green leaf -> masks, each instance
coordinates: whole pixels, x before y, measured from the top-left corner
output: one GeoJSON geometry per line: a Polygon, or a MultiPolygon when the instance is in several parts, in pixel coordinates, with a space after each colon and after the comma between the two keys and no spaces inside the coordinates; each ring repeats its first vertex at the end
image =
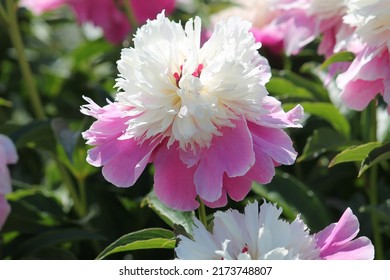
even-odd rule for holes
{"type": "Polygon", "coordinates": [[[329,101],[329,97],[328,92],[324,87],[323,84],[317,83],[312,81],[289,70],[283,70],[278,72],[274,73],[276,77],[279,77],[284,78],[288,80],[292,83],[297,86],[305,89],[309,92],[311,92],[314,97],[319,101],[329,101]]]}
{"type": "Polygon", "coordinates": [[[303,106],[305,113],[309,113],[309,114],[317,116],[329,122],[334,128],[336,130],[342,134],[346,139],[350,139],[350,132],[351,128],[349,123],[345,116],[340,113],[339,111],[333,104],[324,102],[304,102],[300,104],[303,106]]]}
{"type": "Polygon", "coordinates": [[[312,136],[309,137],[301,155],[296,161],[299,162],[316,158],[322,154],[329,151],[335,150],[342,146],[346,144],[346,139],[335,130],[328,128],[324,127],[314,131],[312,136]]]}
{"type": "Polygon", "coordinates": [[[276,96],[280,99],[287,99],[291,101],[299,102],[302,100],[316,100],[312,93],[303,87],[301,87],[288,80],[284,78],[278,77],[272,77],[270,81],[266,85],[267,90],[274,96],[276,96]]]}
{"type": "Polygon", "coordinates": [[[361,145],[350,147],[338,154],[332,159],[328,167],[332,167],[338,164],[348,162],[357,162],[355,161],[361,162],[366,159],[369,153],[376,148],[381,146],[382,144],[378,142],[372,142],[361,145]]]}
{"type": "Polygon", "coordinates": [[[390,159],[390,143],[389,143],[376,148],[375,148],[371,151],[369,153],[362,163],[359,172],[358,177],[359,177],[368,169],[372,166],[380,162],[385,160],[390,159]]]}
{"type": "Polygon", "coordinates": [[[121,237],[113,243],[107,247],[98,255],[97,259],[103,259],[110,255],[115,253],[129,251],[133,250],[150,249],[174,249],[175,245],[175,238],[173,232],[165,229],[159,228],[149,228],[127,234],[121,237]]]}
{"type": "Polygon", "coordinates": [[[334,63],[341,62],[350,62],[354,60],[355,56],[352,52],[343,51],[335,54],[328,58],[320,67],[321,70],[323,70],[327,68],[329,66],[334,63]]]}
{"type": "Polygon", "coordinates": [[[18,148],[26,147],[34,148],[38,148],[52,152],[56,150],[56,141],[52,130],[49,121],[34,121],[29,124],[24,126],[22,126],[16,130],[10,135],[13,140],[18,148]]]}
{"type": "Polygon", "coordinates": [[[195,215],[194,211],[186,211],[188,212],[174,210],[166,206],[158,199],[152,190],[145,198],[140,205],[145,207],[145,203],[164,220],[167,224],[173,228],[175,224],[182,225],[187,232],[192,232],[192,226],[195,215]]]}
{"type": "Polygon", "coordinates": [[[19,189],[7,195],[7,197],[11,205],[12,211],[3,229],[6,232],[15,231],[19,231],[20,233],[33,234],[58,226],[65,217],[64,209],[56,198],[37,189],[19,189]]]}
{"type": "Polygon", "coordinates": [[[0,97],[0,106],[8,107],[11,108],[12,106],[12,102],[8,100],[4,99],[0,97]]]}
{"type": "Polygon", "coordinates": [[[85,43],[81,45],[70,53],[70,56],[76,64],[80,64],[93,58],[97,56],[100,56],[104,54],[108,51],[112,49],[112,45],[111,47],[105,40],[98,39],[100,40],[90,41],[85,43]]]}
{"type": "Polygon", "coordinates": [[[27,252],[30,256],[43,248],[68,242],[72,242],[80,240],[103,240],[106,238],[100,235],[83,229],[71,228],[66,229],[57,229],[44,232],[36,235],[22,243],[16,248],[14,253],[16,257],[24,256],[27,252]]]}
{"type": "Polygon", "coordinates": [[[266,185],[262,185],[257,183],[253,183],[252,190],[268,200],[277,204],[282,207],[287,218],[294,219],[300,212],[302,220],[305,220],[308,225],[313,232],[322,229],[330,223],[330,218],[327,209],[319,195],[303,183],[289,174],[277,171],[276,175],[270,183],[266,185]]]}

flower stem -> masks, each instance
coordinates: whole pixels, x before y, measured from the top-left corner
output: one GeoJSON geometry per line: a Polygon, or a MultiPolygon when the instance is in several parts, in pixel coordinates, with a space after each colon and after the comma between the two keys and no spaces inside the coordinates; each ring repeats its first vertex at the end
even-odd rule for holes
{"type": "Polygon", "coordinates": [[[17,53],[17,57],[20,68],[24,79],[26,83],[26,86],[28,93],[33,109],[35,115],[37,119],[45,119],[45,115],[41,101],[38,92],[36,88],[35,81],[24,50],[25,50],[24,46],[20,32],[19,27],[17,16],[17,8],[16,3],[12,0],[6,0],[7,7],[8,20],[9,28],[9,32],[12,43],[17,53]]]}
{"type": "Polygon", "coordinates": [[[130,0],[125,0],[123,1],[125,12],[129,22],[131,25],[133,32],[137,29],[138,25],[138,22],[134,13],[134,11],[131,5],[130,0]]]}
{"type": "Polygon", "coordinates": [[[78,195],[77,191],[67,170],[60,161],[59,159],[55,158],[55,156],[54,156],[56,164],[58,168],[61,175],[62,181],[63,179],[64,184],[68,190],[70,195],[72,198],[74,203],[74,207],[79,217],[81,218],[85,216],[85,208],[83,204],[78,195]]]}
{"type": "MultiPolygon", "coordinates": [[[[373,208],[377,207],[378,203],[378,192],[377,188],[378,180],[378,165],[373,165],[370,169],[366,176],[366,189],[370,205],[372,209],[371,212],[371,220],[373,235],[373,241],[376,255],[376,259],[383,259],[384,256],[383,251],[383,245],[381,232],[380,227],[380,223],[377,215],[373,208]]],[[[364,139],[370,142],[377,142],[377,125],[376,108],[376,104],[374,100],[367,108],[363,113],[363,135],[366,135],[367,139],[364,139]]]]}
{"type": "Polygon", "coordinates": [[[206,208],[204,203],[203,203],[201,199],[198,199],[199,203],[198,213],[198,217],[199,219],[206,228],[207,228],[208,224],[207,223],[206,208]]]}
{"type": "Polygon", "coordinates": [[[87,199],[86,192],[85,179],[83,178],[77,178],[78,185],[79,189],[79,200],[81,211],[82,217],[86,215],[87,213],[87,199]]]}
{"type": "Polygon", "coordinates": [[[0,20],[1,18],[4,22],[4,23],[8,24],[9,19],[6,11],[1,3],[0,4],[0,20]]]}

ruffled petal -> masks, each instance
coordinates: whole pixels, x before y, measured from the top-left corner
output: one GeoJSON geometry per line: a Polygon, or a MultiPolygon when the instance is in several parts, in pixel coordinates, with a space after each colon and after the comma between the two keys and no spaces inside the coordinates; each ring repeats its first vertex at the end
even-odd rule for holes
{"type": "Polygon", "coordinates": [[[202,199],[211,202],[215,201],[220,198],[222,193],[223,177],[225,173],[230,177],[244,176],[253,165],[255,161],[252,138],[249,132],[247,124],[243,118],[234,122],[235,128],[225,127],[221,129],[222,136],[213,138],[210,148],[204,150],[196,170],[194,180],[197,192],[202,199]]]}
{"type": "MultiPolygon", "coordinates": [[[[256,155],[263,153],[271,157],[276,163],[290,165],[294,163],[297,155],[297,152],[294,150],[292,141],[286,132],[280,129],[274,128],[270,128],[257,125],[253,123],[247,123],[253,139],[254,147],[256,155]]],[[[260,161],[265,156],[259,158],[260,161]]]]}
{"type": "Polygon", "coordinates": [[[280,100],[279,102],[275,97],[268,96],[263,99],[263,106],[267,111],[267,113],[262,115],[259,119],[255,121],[258,124],[269,127],[278,128],[282,128],[293,127],[300,128],[302,127],[301,123],[304,113],[302,105],[298,105],[286,113],[282,108],[280,100]]]}
{"type": "Polygon", "coordinates": [[[141,144],[133,139],[129,139],[125,140],[116,140],[108,147],[113,148],[105,150],[106,146],[102,146],[96,147],[93,153],[96,157],[95,164],[99,161],[104,164],[102,169],[102,173],[105,179],[118,187],[128,187],[133,185],[145,168],[153,151],[159,143],[158,141],[145,141],[141,144]],[[113,156],[110,156],[110,152],[113,152],[113,156]]]}
{"type": "Polygon", "coordinates": [[[256,160],[254,165],[249,171],[246,175],[247,178],[254,181],[264,184],[270,183],[275,174],[275,168],[274,163],[269,155],[266,154],[262,149],[257,147],[255,142],[254,148],[256,160]]]}
{"type": "Polygon", "coordinates": [[[154,163],[155,167],[154,182],[154,189],[157,196],[161,201],[171,208],[184,211],[193,210],[197,208],[199,204],[196,200],[196,196],[197,196],[194,183],[194,179],[195,167],[187,167],[180,159],[180,152],[177,143],[173,144],[168,149],[164,143],[163,144],[156,153],[154,163]]]}

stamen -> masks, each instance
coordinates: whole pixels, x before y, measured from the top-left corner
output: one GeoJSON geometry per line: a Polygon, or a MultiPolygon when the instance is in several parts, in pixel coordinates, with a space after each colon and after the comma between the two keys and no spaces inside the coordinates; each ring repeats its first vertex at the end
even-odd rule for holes
{"type": "MultiPolygon", "coordinates": [[[[175,79],[177,87],[179,87],[179,83],[182,76],[183,66],[184,65],[180,65],[180,73],[176,72],[173,75],[173,76],[175,79]]],[[[199,64],[197,68],[192,74],[195,77],[200,77],[200,75],[203,69],[203,64],[199,64]]]]}
{"type": "Polygon", "coordinates": [[[194,77],[199,77],[203,69],[203,64],[199,64],[197,68],[192,74],[194,77]]]}
{"type": "Polygon", "coordinates": [[[179,88],[179,82],[181,78],[181,73],[179,76],[179,73],[175,72],[173,75],[176,81],[176,84],[179,88]]]}
{"type": "Polygon", "coordinates": [[[246,246],[244,246],[241,252],[242,253],[247,253],[248,251],[248,247],[246,246]]]}

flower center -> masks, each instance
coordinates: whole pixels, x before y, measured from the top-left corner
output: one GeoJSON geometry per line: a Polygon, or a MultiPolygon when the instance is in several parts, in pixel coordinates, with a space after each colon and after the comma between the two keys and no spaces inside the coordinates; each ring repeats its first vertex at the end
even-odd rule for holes
{"type": "MultiPolygon", "coordinates": [[[[180,73],[176,72],[173,75],[173,76],[175,79],[177,87],[180,88],[179,83],[182,77],[183,65],[181,65],[180,68],[180,73]]],[[[195,71],[192,74],[192,76],[196,77],[200,77],[200,75],[203,69],[203,64],[199,64],[195,71]]]]}

